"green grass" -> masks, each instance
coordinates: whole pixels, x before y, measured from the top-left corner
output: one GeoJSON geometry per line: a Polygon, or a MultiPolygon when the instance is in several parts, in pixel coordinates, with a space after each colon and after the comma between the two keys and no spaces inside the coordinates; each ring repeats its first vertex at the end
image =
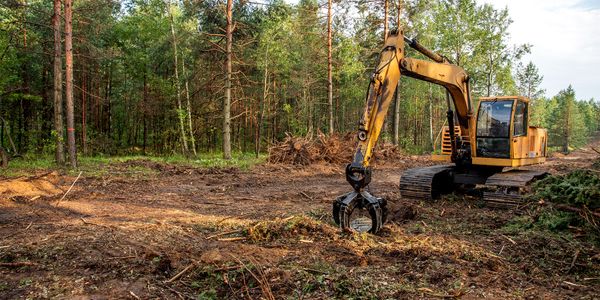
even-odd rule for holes
{"type": "MultiPolygon", "coordinates": [[[[78,159],[79,166],[77,170],[59,167],[55,164],[53,156],[39,156],[27,155],[22,158],[18,158],[10,161],[7,169],[0,169],[0,176],[7,177],[27,176],[39,171],[54,170],[64,170],[73,175],[77,175],[81,170],[88,176],[100,176],[105,175],[108,171],[106,167],[108,165],[122,163],[135,160],[147,160],[158,163],[186,166],[197,168],[226,168],[233,167],[245,170],[255,165],[266,161],[266,154],[262,154],[257,158],[254,153],[244,153],[238,152],[232,154],[232,159],[226,160],[222,158],[222,153],[204,153],[200,154],[195,158],[187,158],[181,155],[165,156],[144,156],[140,155],[130,156],[89,156],[91,157],[80,156],[78,159]]],[[[127,171],[135,174],[150,175],[156,171],[140,166],[130,166],[127,171]]]]}

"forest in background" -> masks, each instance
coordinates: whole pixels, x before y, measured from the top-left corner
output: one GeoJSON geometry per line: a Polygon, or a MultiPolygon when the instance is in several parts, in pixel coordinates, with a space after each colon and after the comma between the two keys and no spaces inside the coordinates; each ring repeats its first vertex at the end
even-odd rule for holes
{"type": "MultiPolygon", "coordinates": [[[[600,104],[592,99],[578,99],[573,88],[567,84],[557,95],[547,95],[540,87],[543,77],[534,64],[522,59],[531,49],[530,45],[509,44],[510,13],[472,0],[427,0],[327,1],[301,0],[296,5],[281,1],[246,1],[81,0],[73,2],[73,84],[74,130],[78,153],[88,156],[134,154],[163,155],[220,152],[224,141],[224,103],[230,102],[231,149],[236,152],[260,152],[288,134],[313,136],[319,132],[343,133],[355,130],[363,109],[368,82],[382,44],[385,30],[397,27],[399,19],[407,37],[417,37],[422,44],[444,55],[467,70],[473,80],[474,99],[481,96],[522,94],[532,100],[530,124],[549,128],[549,146],[565,151],[583,145],[600,127],[600,104]],[[331,9],[331,99],[328,92],[328,5],[331,9]],[[231,95],[227,96],[227,35],[231,31],[231,95]]],[[[54,96],[55,33],[53,27],[53,1],[31,0],[4,0],[0,4],[0,145],[13,155],[53,155],[58,142],[66,141],[67,130],[56,130],[54,96]]],[[[445,119],[445,93],[441,87],[415,80],[402,78],[397,102],[390,110],[382,137],[410,153],[431,152],[445,119]]],[[[407,49],[409,56],[424,58],[417,52],[407,49]]]]}

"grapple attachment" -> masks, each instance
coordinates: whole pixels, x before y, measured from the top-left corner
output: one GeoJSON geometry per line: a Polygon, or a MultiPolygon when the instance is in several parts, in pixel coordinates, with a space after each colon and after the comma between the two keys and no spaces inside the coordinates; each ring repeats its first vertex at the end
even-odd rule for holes
{"type": "Polygon", "coordinates": [[[343,229],[349,229],[361,232],[377,233],[382,228],[386,221],[387,217],[387,203],[385,199],[373,196],[368,192],[364,190],[359,192],[352,191],[337,198],[333,205],[333,215],[335,223],[339,225],[343,229]]]}

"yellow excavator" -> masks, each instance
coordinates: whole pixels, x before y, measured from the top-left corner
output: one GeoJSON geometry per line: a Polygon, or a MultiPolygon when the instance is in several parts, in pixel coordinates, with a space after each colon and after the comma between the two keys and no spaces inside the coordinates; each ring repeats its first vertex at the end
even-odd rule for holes
{"type": "Polygon", "coordinates": [[[405,37],[401,30],[392,30],[387,37],[376,68],[372,75],[367,94],[366,107],[358,128],[358,143],[353,160],[346,168],[346,178],[354,190],[337,198],[333,204],[333,219],[341,227],[358,231],[376,233],[382,228],[387,216],[387,200],[369,194],[368,188],[372,172],[370,161],[401,74],[406,76],[436,84],[446,88],[447,116],[448,126],[444,127],[440,154],[433,155],[431,159],[447,163],[426,167],[406,170],[400,177],[400,193],[403,199],[431,200],[461,188],[476,188],[486,205],[507,207],[522,204],[522,197],[531,182],[546,175],[545,171],[517,168],[542,163],[546,160],[547,142],[547,130],[528,125],[529,100],[520,96],[509,96],[480,98],[477,110],[473,110],[470,92],[470,78],[463,68],[452,63],[446,58],[424,47],[416,41],[405,37]],[[405,57],[405,43],[432,61],[405,57]]]}

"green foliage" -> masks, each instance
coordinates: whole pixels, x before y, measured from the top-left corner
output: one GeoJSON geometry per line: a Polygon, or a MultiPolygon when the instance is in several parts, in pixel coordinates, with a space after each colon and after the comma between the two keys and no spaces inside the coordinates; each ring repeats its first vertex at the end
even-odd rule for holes
{"type": "Polygon", "coordinates": [[[578,218],[577,214],[570,212],[557,211],[553,211],[547,210],[542,213],[538,219],[537,224],[552,231],[557,231],[564,230],[568,228],[568,226],[576,226],[581,224],[581,220],[578,218]]]}
{"type": "Polygon", "coordinates": [[[515,217],[502,227],[501,231],[506,234],[511,235],[527,234],[533,232],[561,232],[561,234],[571,226],[579,226],[583,225],[583,221],[576,213],[553,210],[554,209],[544,209],[537,216],[533,217],[528,215],[515,217]]]}
{"type": "Polygon", "coordinates": [[[565,175],[559,175],[549,176],[533,184],[534,200],[544,200],[556,203],[562,203],[582,207],[584,206],[593,209],[600,208],[600,178],[596,172],[589,170],[576,170],[565,175]]]}
{"type": "Polygon", "coordinates": [[[502,230],[504,233],[512,235],[524,232],[534,227],[534,221],[530,216],[524,215],[526,216],[517,216],[510,220],[507,224],[503,226],[502,230]]]}
{"type": "MultiPolygon", "coordinates": [[[[198,300],[208,300],[219,299],[219,298],[215,289],[209,289],[211,290],[207,290],[200,292],[197,297],[198,300]]],[[[193,287],[193,282],[192,285],[193,287]]]]}
{"type": "MultiPolygon", "coordinates": [[[[124,163],[132,161],[149,161],[157,163],[172,164],[186,167],[201,168],[238,168],[244,170],[248,169],[258,164],[262,163],[266,160],[266,156],[262,154],[257,158],[254,153],[250,153],[232,152],[232,159],[228,160],[223,159],[222,153],[216,152],[211,153],[199,153],[199,158],[195,159],[188,158],[181,155],[163,156],[143,156],[139,155],[121,156],[83,156],[78,159],[79,166],[78,170],[70,170],[71,175],[76,175],[82,170],[86,176],[103,176],[108,172],[106,165],[124,163]]],[[[0,169],[0,175],[5,177],[26,176],[39,171],[44,171],[55,168],[54,157],[49,155],[44,156],[26,155],[24,157],[15,159],[10,161],[8,168],[0,169]]],[[[144,175],[154,175],[156,171],[143,166],[130,166],[128,170],[144,175]]]]}
{"type": "Polygon", "coordinates": [[[545,91],[539,88],[543,80],[543,76],[539,74],[538,68],[530,61],[525,67],[520,63],[517,69],[516,79],[518,83],[518,90],[521,95],[526,97],[531,100],[535,100],[541,98],[545,91]]]}
{"type": "MultiPolygon", "coordinates": [[[[187,112],[176,110],[172,39],[166,1],[161,0],[107,1],[75,1],[74,35],[75,69],[75,114],[78,149],[84,148],[83,130],[86,129],[85,147],[88,155],[171,155],[181,152],[178,120],[188,120],[187,112]]],[[[234,1],[233,63],[232,120],[233,148],[241,152],[251,152],[257,142],[268,145],[290,133],[299,136],[327,130],[327,27],[319,1],[303,0],[293,4],[280,0],[271,0],[266,6],[244,1],[234,1]]],[[[472,0],[416,0],[403,3],[402,27],[408,37],[417,37],[422,44],[465,68],[472,79],[474,100],[479,96],[522,93],[532,98],[531,124],[549,128],[551,147],[578,147],[600,127],[600,108],[597,102],[577,100],[569,90],[546,100],[539,86],[543,78],[533,63],[516,65],[530,46],[510,44],[508,11],[472,0]]],[[[8,148],[8,134],[15,140],[17,152],[49,155],[55,148],[55,139],[65,139],[52,134],[53,104],[52,94],[53,32],[51,28],[52,2],[33,0],[26,6],[8,4],[0,8],[0,65],[0,116],[6,120],[5,132],[0,134],[3,148],[8,148]],[[23,43],[23,29],[27,29],[27,48],[23,43]]],[[[224,91],[224,36],[225,18],[222,1],[171,1],[179,52],[180,84],[189,83],[192,131],[199,152],[212,152],[220,148],[222,121],[221,110],[224,91]]],[[[340,132],[355,130],[364,108],[365,92],[383,42],[383,8],[366,1],[336,1],[333,7],[333,86],[335,129],[340,132]]],[[[439,130],[444,124],[446,107],[444,90],[434,85],[402,77],[400,88],[400,143],[406,152],[419,153],[431,151],[439,130]]],[[[391,109],[381,138],[390,140],[392,135],[392,115],[391,109]]],[[[425,58],[407,46],[407,56],[425,58]]],[[[390,9],[390,18],[394,27],[396,10],[390,9]]]]}

